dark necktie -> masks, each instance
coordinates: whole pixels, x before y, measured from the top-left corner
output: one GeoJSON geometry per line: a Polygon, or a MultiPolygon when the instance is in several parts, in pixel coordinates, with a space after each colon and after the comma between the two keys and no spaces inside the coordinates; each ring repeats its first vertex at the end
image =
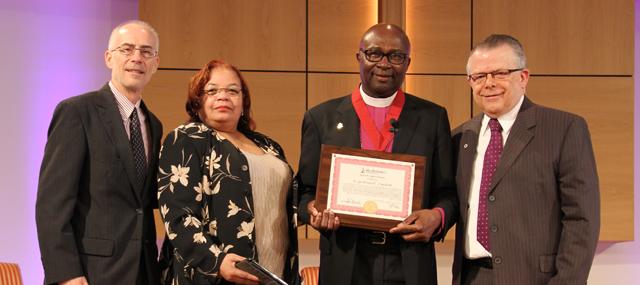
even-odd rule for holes
{"type": "Polygon", "coordinates": [[[482,177],[480,189],[477,224],[477,239],[484,248],[488,251],[490,251],[489,229],[488,221],[489,223],[487,205],[489,188],[503,149],[503,142],[501,133],[502,128],[497,119],[490,119],[488,124],[491,131],[491,136],[490,141],[485,153],[482,172],[482,177]]]}
{"type": "Polygon", "coordinates": [[[130,116],[129,124],[130,130],[130,144],[132,152],[138,180],[143,185],[146,177],[146,158],[143,138],[142,136],[140,122],[137,112],[137,108],[134,108],[134,110],[130,116]]]}

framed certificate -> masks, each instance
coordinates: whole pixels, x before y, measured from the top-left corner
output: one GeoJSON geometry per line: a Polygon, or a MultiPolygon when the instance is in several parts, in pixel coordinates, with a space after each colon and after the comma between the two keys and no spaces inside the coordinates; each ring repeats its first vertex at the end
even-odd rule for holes
{"type": "Polygon", "coordinates": [[[317,185],[315,206],[320,212],[328,208],[338,215],[342,226],[387,231],[402,221],[414,211],[421,208],[424,183],[424,175],[426,158],[421,156],[390,153],[327,145],[322,145],[317,185]]]}

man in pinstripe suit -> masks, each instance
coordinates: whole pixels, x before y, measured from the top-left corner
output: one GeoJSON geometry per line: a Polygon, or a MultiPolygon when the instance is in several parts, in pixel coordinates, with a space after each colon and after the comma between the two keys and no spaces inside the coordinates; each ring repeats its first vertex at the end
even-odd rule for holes
{"type": "Polygon", "coordinates": [[[36,206],[36,221],[42,262],[45,275],[44,284],[73,285],[99,285],[103,284],[160,285],[153,209],[157,207],[157,183],[156,176],[162,131],[161,122],[147,107],[142,98],[142,91],[158,68],[159,60],[158,54],[159,40],[157,32],[147,23],[135,19],[119,25],[112,31],[104,58],[106,66],[111,70],[111,80],[99,90],[66,99],[59,103],[55,110],[50,124],[40,173],[36,206]]]}
{"type": "Polygon", "coordinates": [[[467,66],[468,80],[472,90],[474,100],[483,112],[453,131],[457,159],[457,181],[460,210],[457,227],[453,277],[453,284],[586,284],[598,240],[600,220],[599,215],[599,185],[589,131],[585,120],[577,115],[536,105],[525,96],[529,74],[522,45],[513,37],[506,35],[491,35],[471,51],[467,66]]]}

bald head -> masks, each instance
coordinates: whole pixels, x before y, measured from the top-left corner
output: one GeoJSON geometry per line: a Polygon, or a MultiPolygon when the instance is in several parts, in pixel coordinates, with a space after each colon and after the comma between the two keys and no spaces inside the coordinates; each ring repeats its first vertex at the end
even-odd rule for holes
{"type": "Polygon", "coordinates": [[[109,40],[108,45],[108,50],[112,50],[118,46],[119,35],[125,32],[132,27],[140,29],[143,33],[147,33],[151,35],[154,40],[155,38],[155,44],[154,48],[159,52],[159,37],[157,31],[149,24],[143,21],[137,20],[130,20],[120,24],[112,30],[109,40]]]}
{"type": "Polygon", "coordinates": [[[408,37],[404,31],[398,26],[391,24],[387,24],[381,23],[373,26],[368,29],[363,35],[360,42],[360,49],[366,49],[366,46],[372,41],[377,38],[383,37],[389,39],[395,39],[400,42],[405,49],[406,53],[409,54],[410,52],[410,42],[408,37]]]}

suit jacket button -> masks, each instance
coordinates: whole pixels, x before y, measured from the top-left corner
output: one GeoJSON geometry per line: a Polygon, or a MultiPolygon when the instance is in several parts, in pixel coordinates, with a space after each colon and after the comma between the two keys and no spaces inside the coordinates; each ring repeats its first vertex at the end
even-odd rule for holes
{"type": "Polygon", "coordinates": [[[496,257],[493,259],[494,263],[499,264],[503,263],[502,262],[502,261],[501,257],[496,257]]]}
{"type": "Polygon", "coordinates": [[[143,210],[139,208],[137,210],[136,208],[136,213],[140,215],[143,214],[143,210]]]}
{"type": "Polygon", "coordinates": [[[496,199],[494,195],[490,195],[488,198],[488,199],[490,202],[494,202],[496,199]]]}
{"type": "Polygon", "coordinates": [[[498,227],[496,225],[492,225],[490,228],[491,232],[495,232],[494,233],[498,231],[498,227]]]}
{"type": "Polygon", "coordinates": [[[243,170],[241,171],[247,171],[248,169],[247,165],[242,165],[241,169],[243,170]]]}

